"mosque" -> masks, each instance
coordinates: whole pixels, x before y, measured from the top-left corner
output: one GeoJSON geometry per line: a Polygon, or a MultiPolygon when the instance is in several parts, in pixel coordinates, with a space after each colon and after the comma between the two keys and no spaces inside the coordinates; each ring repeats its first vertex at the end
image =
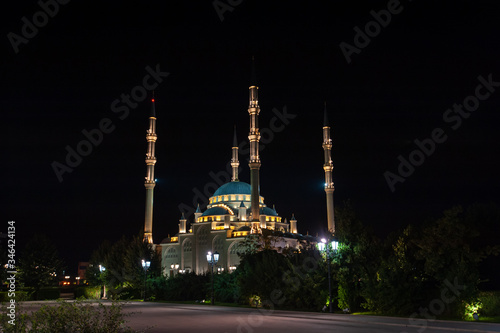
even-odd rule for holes
{"type": "MultiPolygon", "coordinates": [[[[250,128],[248,137],[250,146],[250,184],[240,180],[238,173],[239,165],[237,140],[235,131],[231,159],[232,174],[231,181],[219,187],[210,198],[205,212],[198,205],[193,221],[188,221],[183,214],[180,219],[178,233],[174,236],[163,239],[160,243],[154,245],[161,254],[162,268],[165,276],[188,272],[203,273],[209,269],[207,258],[207,252],[219,252],[218,271],[234,271],[240,262],[239,254],[244,248],[242,242],[250,235],[262,234],[263,230],[276,231],[280,236],[274,246],[278,248],[300,248],[300,241],[306,237],[298,233],[297,222],[293,214],[289,222],[278,214],[275,208],[268,207],[260,195],[259,172],[261,164],[259,150],[260,135],[258,121],[260,110],[258,99],[258,88],[254,74],[249,89],[249,104],[250,128]]],[[[153,203],[153,193],[155,185],[154,168],[156,163],[155,150],[155,143],[157,139],[155,103],[153,97],[149,122],[149,127],[146,134],[147,145],[146,162],[147,168],[145,180],[146,196],[144,239],[153,245],[152,229],[153,203]]],[[[333,164],[331,158],[332,141],[330,137],[330,127],[327,120],[325,107],[325,117],[323,129],[323,144],[325,163],[323,167],[325,172],[325,190],[327,198],[327,211],[328,229],[334,234],[333,198],[334,185],[332,180],[333,164]]]]}

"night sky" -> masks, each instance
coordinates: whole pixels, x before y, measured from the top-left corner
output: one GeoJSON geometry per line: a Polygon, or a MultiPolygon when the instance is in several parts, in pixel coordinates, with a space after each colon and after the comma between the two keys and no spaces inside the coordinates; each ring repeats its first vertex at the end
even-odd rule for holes
{"type": "MultiPolygon", "coordinates": [[[[418,224],[455,205],[467,206],[476,202],[500,203],[499,115],[500,99],[500,3],[496,1],[388,1],[232,1],[231,9],[219,14],[211,1],[90,2],[74,1],[59,5],[58,11],[45,21],[35,0],[1,5],[1,27],[0,93],[2,170],[1,175],[0,230],[6,233],[8,220],[16,220],[18,249],[36,233],[46,233],[55,243],[71,270],[76,270],[76,261],[86,261],[102,241],[138,234],[144,224],[146,132],[150,105],[149,98],[119,113],[121,94],[130,95],[135,86],[142,86],[149,67],[165,73],[155,91],[158,133],[153,237],[156,243],[178,231],[179,205],[193,206],[196,191],[204,192],[214,180],[209,176],[225,170],[231,156],[233,129],[236,124],[239,142],[246,142],[249,128],[248,99],[252,55],[256,58],[261,130],[268,128],[261,153],[261,193],[269,207],[275,204],[279,215],[288,218],[295,212],[300,233],[314,235],[326,227],[322,139],[323,111],[325,100],[332,128],[335,193],[335,204],[350,199],[361,219],[382,237],[410,223],[418,224]],[[98,129],[103,119],[112,129],[60,182],[52,166],[55,161],[66,165],[67,145],[73,149],[86,138],[82,131],[98,129]],[[410,154],[419,165],[391,190],[383,174],[388,171],[398,176],[399,155],[408,161],[410,154]],[[417,152],[416,139],[426,143],[435,129],[442,130],[429,157],[417,152]],[[41,26],[23,41],[11,42],[13,34],[23,39],[22,27],[35,16],[41,26]],[[447,110],[465,101],[469,104],[461,115],[447,110]],[[364,31],[368,22],[369,40],[354,36],[364,31]],[[492,83],[479,89],[480,77],[492,83]],[[385,27],[372,23],[377,15],[385,27]],[[273,119],[287,111],[285,121],[273,119]],[[347,59],[340,45],[351,51],[347,59]]],[[[249,183],[248,156],[242,150],[240,179],[249,183]]]]}

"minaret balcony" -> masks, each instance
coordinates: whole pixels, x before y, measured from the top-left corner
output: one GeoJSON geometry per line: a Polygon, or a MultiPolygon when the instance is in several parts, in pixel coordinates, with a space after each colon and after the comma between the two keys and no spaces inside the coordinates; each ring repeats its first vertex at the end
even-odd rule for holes
{"type": "Polygon", "coordinates": [[[155,142],[157,139],[157,135],[153,133],[148,133],[146,136],[147,141],[150,142],[155,142]]]}
{"type": "Polygon", "coordinates": [[[334,168],[332,164],[327,164],[323,166],[325,172],[329,172],[333,171],[333,167],[334,168]]]}
{"type": "Polygon", "coordinates": [[[261,137],[260,136],[258,132],[256,133],[258,134],[250,134],[248,137],[250,141],[259,141],[261,137]]]}
{"type": "Polygon", "coordinates": [[[155,157],[146,157],[145,161],[147,165],[154,165],[157,161],[155,157]]]}
{"type": "Polygon", "coordinates": [[[155,181],[146,180],[144,184],[145,184],[145,188],[148,189],[153,189],[155,186],[155,181]]]}

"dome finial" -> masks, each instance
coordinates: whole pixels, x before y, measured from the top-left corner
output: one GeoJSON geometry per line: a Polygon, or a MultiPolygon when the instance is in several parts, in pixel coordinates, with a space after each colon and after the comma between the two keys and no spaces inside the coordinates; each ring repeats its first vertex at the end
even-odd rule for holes
{"type": "Polygon", "coordinates": [[[151,106],[150,113],[150,117],[155,117],[156,119],[155,107],[155,103],[154,90],[152,91],[151,106]]]}
{"type": "Polygon", "coordinates": [[[252,56],[252,68],[250,85],[253,86],[257,86],[256,69],[255,62],[255,58],[256,57],[252,56]]]}
{"type": "Polygon", "coordinates": [[[327,114],[326,101],[324,103],[324,122],[323,127],[329,127],[329,123],[327,114]]]}
{"type": "Polygon", "coordinates": [[[236,130],[236,125],[234,125],[234,129],[233,142],[233,147],[238,147],[238,144],[236,130]]]}

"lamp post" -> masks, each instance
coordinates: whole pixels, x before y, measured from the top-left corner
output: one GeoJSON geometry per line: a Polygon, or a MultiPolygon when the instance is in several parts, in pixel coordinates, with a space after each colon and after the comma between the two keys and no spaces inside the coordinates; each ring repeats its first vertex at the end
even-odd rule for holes
{"type": "Polygon", "coordinates": [[[175,274],[179,267],[179,264],[175,263],[177,264],[171,264],[171,267],[170,265],[173,274],[171,275],[174,276],[175,276],[175,274]]]}
{"type": "Polygon", "coordinates": [[[334,240],[333,240],[329,243],[327,243],[326,239],[322,238],[320,243],[318,243],[318,248],[321,252],[322,251],[326,250],[326,254],[328,267],[328,276],[329,298],[329,312],[331,313],[333,312],[332,303],[331,279],[331,256],[332,252],[336,252],[338,248],[338,241],[334,240]]]}
{"type": "Polygon", "coordinates": [[[211,267],[211,276],[212,280],[211,282],[212,286],[211,303],[213,306],[214,304],[214,267],[217,263],[219,259],[219,254],[217,251],[212,254],[212,252],[208,252],[207,255],[207,260],[209,264],[211,267]]]}
{"type": "MultiPolygon", "coordinates": [[[[100,275],[101,280],[103,283],[103,294],[102,299],[106,299],[107,297],[106,292],[105,281],[102,280],[102,276],[101,277],[100,275]]],[[[102,274],[106,269],[106,268],[100,264],[99,265],[99,270],[101,275],[103,275],[102,274]]]]}
{"type": "Polygon", "coordinates": [[[149,261],[145,261],[143,258],[142,261],[142,265],[144,272],[144,282],[143,297],[143,301],[145,301],[146,297],[146,286],[147,270],[149,269],[151,262],[149,261]]]}

